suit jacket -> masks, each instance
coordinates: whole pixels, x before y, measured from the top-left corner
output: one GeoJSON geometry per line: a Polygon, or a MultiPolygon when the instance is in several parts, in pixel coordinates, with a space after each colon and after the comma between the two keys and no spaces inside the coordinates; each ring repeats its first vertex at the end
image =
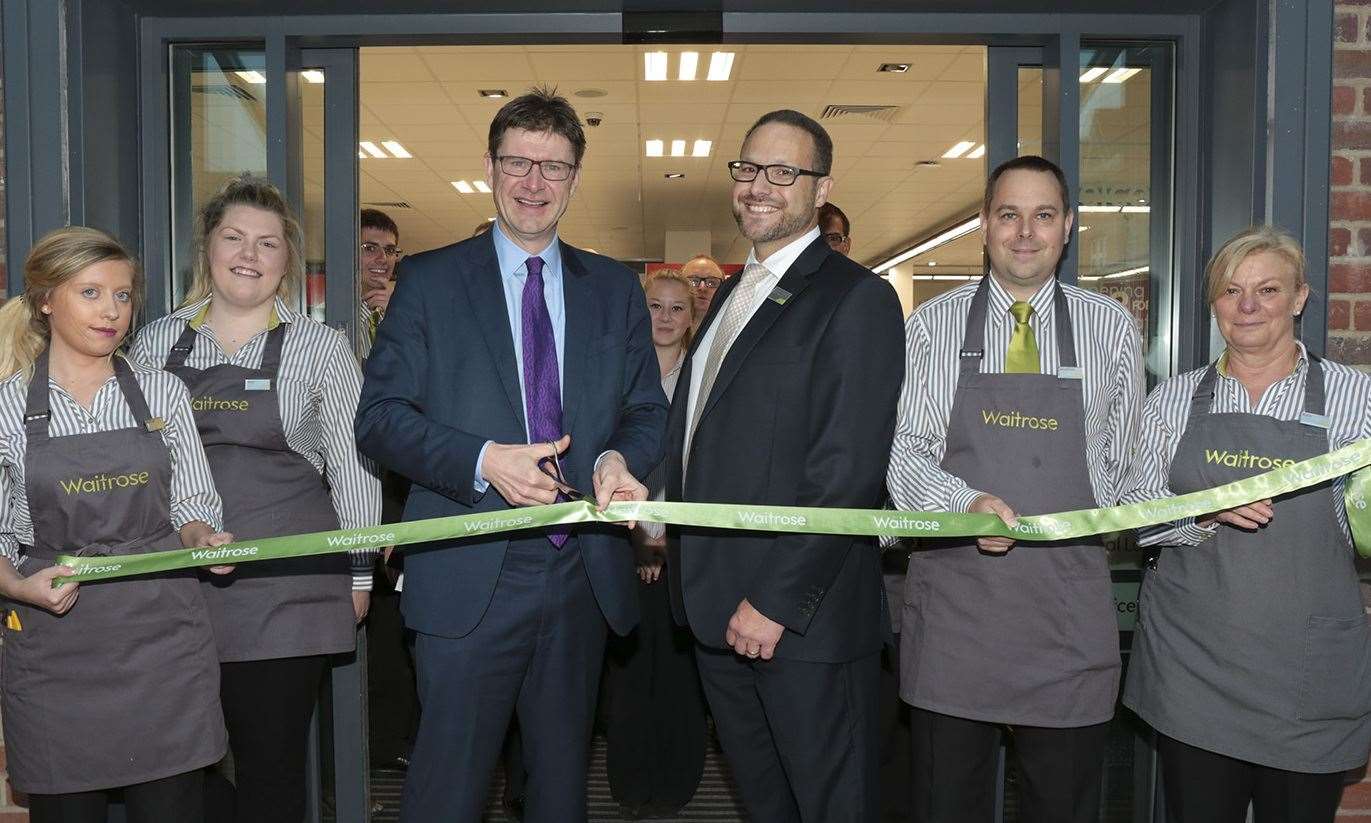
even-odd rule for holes
{"type": "MultiPolygon", "coordinates": [[[[801,253],[778,284],[791,295],[783,304],[768,298],[740,332],[719,369],[693,439],[688,473],[682,486],[682,452],[692,368],[703,368],[705,353],[687,362],[682,372],[667,429],[667,500],[876,509],[882,500],[903,374],[904,339],[901,309],[894,289],[867,269],[830,249],[820,237],[801,253]]],[[[775,651],[778,657],[821,662],[843,662],[877,652],[889,631],[883,603],[878,547],[874,538],[677,528],[668,545],[673,612],[705,645],[724,648],[727,623],[743,598],[786,629],[775,651]]],[[[740,278],[733,278],[719,290],[701,328],[711,324],[740,278]]]]}
{"type": "MultiPolygon", "coordinates": [[[[488,439],[503,444],[528,442],[518,370],[493,238],[488,234],[407,258],[366,366],[355,426],[359,450],[414,482],[403,513],[406,521],[510,508],[493,485],[482,495],[472,487],[479,453],[488,439]]],[[[660,460],[666,409],[643,291],[636,276],[619,262],[562,244],[565,332],[563,375],[563,429],[573,440],[561,463],[569,484],[590,494],[594,461],[607,448],[621,452],[634,476],[641,478],[660,460]]],[[[402,607],[407,625],[424,633],[460,638],[478,625],[491,600],[510,535],[500,535],[441,541],[408,547],[402,607]]],[[[581,550],[594,595],[609,625],[618,633],[627,633],[637,622],[636,576],[625,528],[595,524],[573,527],[574,540],[563,550],[581,550]]]]}

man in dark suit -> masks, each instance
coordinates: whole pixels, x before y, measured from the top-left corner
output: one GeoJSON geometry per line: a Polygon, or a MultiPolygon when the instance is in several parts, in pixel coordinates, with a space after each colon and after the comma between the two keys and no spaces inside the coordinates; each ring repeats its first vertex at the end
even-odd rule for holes
{"type": "MultiPolygon", "coordinates": [[[[564,99],[539,89],[505,104],[492,122],[485,164],[499,219],[491,233],[407,259],[370,359],[355,425],[360,449],[414,482],[405,510],[406,521],[546,503],[579,489],[591,491],[601,507],[613,499],[646,499],[639,481],[659,460],[666,413],[642,290],[634,273],[612,260],[566,245],[557,237],[557,225],[579,181],[585,139],[576,113],[564,99]]],[[[511,712],[519,717],[529,778],[526,819],[534,823],[585,821],[588,746],[607,627],[624,634],[638,621],[632,550],[623,527],[590,524],[440,541],[408,549],[402,607],[407,625],[414,628],[422,719],[402,799],[401,818],[412,823],[477,823],[511,712]]]]}
{"type": "MultiPolygon", "coordinates": [[[[740,159],[731,163],[733,212],[742,233],[754,244],[744,271],[721,287],[692,347],[669,418],[667,441],[667,500],[831,507],[877,507],[881,501],[902,376],[903,334],[900,306],[892,288],[868,270],[832,250],[819,235],[817,213],[831,187],[832,142],[820,124],[801,113],[785,110],[765,114],[745,136],[740,159]]],[[[759,823],[876,821],[878,800],[877,690],[880,648],[889,631],[884,609],[878,548],[871,538],[679,528],[669,548],[674,614],[695,633],[700,672],[719,734],[749,814],[759,823]]]]}

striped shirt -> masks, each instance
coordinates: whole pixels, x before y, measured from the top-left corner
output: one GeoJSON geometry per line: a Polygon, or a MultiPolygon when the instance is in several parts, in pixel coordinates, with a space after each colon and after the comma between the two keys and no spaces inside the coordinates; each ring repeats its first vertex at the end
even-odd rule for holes
{"type": "MultiPolygon", "coordinates": [[[[171,525],[178,530],[189,522],[202,521],[217,531],[222,530],[222,506],[192,415],[189,394],[184,384],[171,374],[130,361],[134,377],[145,396],[151,414],[166,423],[160,433],[167,448],[171,465],[170,496],[171,525]]],[[[23,420],[30,376],[21,371],[0,383],[0,554],[18,568],[22,561],[21,546],[31,546],[35,538],[27,498],[25,464],[27,436],[23,420]]],[[[122,393],[116,378],[112,375],[97,391],[89,412],[51,377],[48,384],[51,409],[49,436],[54,438],[138,427],[145,421],[136,420],[122,393]]]]}
{"type": "MultiPolygon", "coordinates": [[[[1192,396],[1208,366],[1168,379],[1153,390],[1144,407],[1137,455],[1125,488],[1123,502],[1136,502],[1173,496],[1169,482],[1170,469],[1188,421],[1192,396]]],[[[1328,435],[1330,451],[1371,436],[1371,377],[1348,366],[1322,359],[1325,383],[1325,413],[1331,421],[1328,435]]],[[[1270,385],[1255,404],[1240,381],[1220,371],[1216,381],[1212,413],[1241,413],[1266,415],[1281,421],[1297,421],[1304,407],[1305,381],[1308,369],[1307,352],[1301,342],[1294,372],[1270,385]]],[[[1139,532],[1140,546],[1194,546],[1214,535],[1218,526],[1200,527],[1190,518],[1139,532]]],[[[1333,497],[1336,519],[1350,541],[1343,496],[1344,478],[1335,481],[1333,497]]]]}
{"type": "MultiPolygon", "coordinates": [[[[326,478],[341,529],[353,529],[378,525],[381,513],[381,490],[378,467],[356,449],[353,425],[361,387],[361,372],[346,336],[293,310],[277,298],[271,329],[279,322],[288,324],[282,351],[277,391],[278,404],[287,445],[326,478]]],[[[265,329],[246,343],[230,358],[222,351],[211,328],[202,324],[210,299],[204,298],[150,324],[141,331],[132,347],[132,357],[159,368],[165,364],[171,348],[189,323],[197,329],[198,341],[186,361],[186,367],[202,370],[225,363],[253,369],[260,366],[267,336],[265,329]]],[[[369,590],[377,549],[352,549],[353,590],[369,590]]]]}
{"type": "Polygon", "coordinates": [[[356,325],[357,334],[356,347],[356,355],[358,360],[365,361],[369,356],[374,340],[373,322],[378,324],[385,314],[373,309],[363,301],[358,301],[358,307],[356,325]]]}
{"type": "MultiPolygon", "coordinates": [[[[887,483],[893,502],[901,510],[965,512],[981,492],[941,468],[959,372],[959,360],[969,308],[978,283],[971,283],[930,300],[915,311],[906,322],[906,368],[887,483]]],[[[1082,289],[1062,284],[1071,316],[1078,367],[1082,369],[1087,461],[1093,493],[1099,505],[1113,504],[1119,497],[1128,468],[1144,393],[1143,358],[1135,320],[1116,300],[1082,289]]],[[[989,289],[982,373],[1002,373],[1014,322],[1009,310],[1014,298],[992,277],[989,289]]],[[[1041,374],[1056,374],[1059,362],[1055,333],[1054,281],[1049,281],[1028,301],[1035,309],[1030,321],[1039,349],[1041,374]]]]}

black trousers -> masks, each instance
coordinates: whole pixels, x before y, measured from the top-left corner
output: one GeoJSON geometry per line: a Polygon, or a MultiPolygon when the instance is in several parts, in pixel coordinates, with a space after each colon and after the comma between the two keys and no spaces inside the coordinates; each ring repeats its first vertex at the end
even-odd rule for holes
{"type": "MultiPolygon", "coordinates": [[[[953,717],[915,708],[911,710],[913,749],[913,822],[918,823],[992,823],[997,754],[1002,725],[953,717]]],[[[1022,781],[1019,797],[1021,823],[1097,823],[1108,723],[1076,728],[1010,727],[1011,747],[1022,781]]]]}
{"type": "Polygon", "coordinates": [[[694,655],[694,641],[688,629],[675,625],[668,598],[668,568],[663,568],[660,579],[650,584],[639,584],[640,624],[630,636],[611,638],[607,655],[607,762],[610,791],[615,800],[628,810],[657,817],[673,816],[691,800],[702,777],[706,743],[705,705],[694,655]]]}
{"type": "Polygon", "coordinates": [[[845,663],[818,663],[776,658],[769,661],[748,659],[732,652],[696,645],[696,656],[705,694],[743,802],[753,823],[876,823],[879,812],[879,756],[878,703],[879,652],[845,663]]]}
{"type": "Polygon", "coordinates": [[[298,823],[304,817],[306,800],[306,760],[309,724],[327,662],[325,656],[305,656],[270,660],[221,663],[221,699],[233,757],[235,781],[233,820],[237,823],[298,823]]]}
{"type": "MultiPolygon", "coordinates": [[[[128,823],[165,823],[170,820],[179,823],[199,823],[204,820],[204,769],[197,770],[126,787],[122,791],[128,823]]],[[[29,818],[32,823],[106,823],[112,790],[29,796],[29,818]]]]}
{"type": "Polygon", "coordinates": [[[1266,767],[1197,748],[1158,733],[1157,743],[1162,772],[1167,816],[1169,823],[1244,823],[1251,802],[1256,823],[1333,823],[1342,792],[1345,772],[1323,773],[1301,773],[1266,767]]]}
{"type": "Polygon", "coordinates": [[[586,787],[591,729],[608,628],[593,594],[574,536],[560,552],[542,537],[511,541],[488,609],[477,627],[460,639],[419,633],[416,648],[421,715],[419,732],[404,789],[400,818],[406,823],[477,823],[486,804],[491,776],[513,713],[517,712],[528,782],[524,820],[528,823],[577,823],[586,819],[586,787]]]}

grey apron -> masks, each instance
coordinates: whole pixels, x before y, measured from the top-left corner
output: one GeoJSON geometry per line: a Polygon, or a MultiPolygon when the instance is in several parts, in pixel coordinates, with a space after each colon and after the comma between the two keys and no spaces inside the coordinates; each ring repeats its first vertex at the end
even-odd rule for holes
{"type": "MultiPolygon", "coordinates": [[[[1108,721],[1114,712],[1120,663],[1107,555],[1097,539],[1017,544],[1003,556],[981,553],[973,540],[924,541],[911,555],[906,581],[901,654],[901,697],[915,707],[966,719],[1046,727],[1078,727],[1108,721]]],[[[989,275],[983,278],[969,309],[942,468],[974,487],[1001,498],[1020,515],[1096,507],[1087,467],[1082,379],[1040,374],[981,374],[989,275]]],[[[1077,371],[1072,324],[1064,292],[1057,285],[1054,305],[1056,338],[1062,372],[1077,371]]]]}
{"type": "MultiPolygon", "coordinates": [[[[1272,521],[1252,534],[1222,525],[1212,538],[1195,547],[1164,548],[1145,577],[1124,703],[1160,732],[1193,746],[1269,767],[1309,773],[1341,772],[1366,762],[1371,745],[1371,634],[1357,585],[1353,551],[1336,519],[1334,485],[1327,482],[1277,499],[1272,521]]],[[[1323,369],[1312,354],[1307,364],[1303,421],[1282,421],[1262,414],[1211,413],[1217,372],[1211,365],[1193,394],[1188,421],[1170,470],[1170,487],[1177,495],[1209,488],[1270,470],[1263,458],[1298,461],[1328,452],[1323,369]]]]}
{"type": "MultiPolygon", "coordinates": [[[[169,353],[164,369],[179,376],[190,389],[196,422],[224,506],[225,527],[238,541],[339,529],[339,524],[329,492],[319,472],[286,443],[277,394],[281,353],[288,324],[280,323],[267,334],[260,367],[253,369],[225,363],[201,371],[184,365],[199,335],[189,324],[169,353]]],[[[347,554],[242,563],[231,575],[203,577],[221,662],[236,662],[344,652],[355,648],[355,625],[347,554]]]]}
{"type": "MultiPolygon", "coordinates": [[[[21,603],[12,604],[23,630],[5,630],[0,678],[0,697],[10,780],[15,788],[28,793],[53,794],[115,788],[179,774],[219,761],[226,750],[226,736],[219,700],[219,669],[203,596],[193,572],[169,573],[82,585],[75,605],[63,616],[21,603]]],[[[58,553],[116,556],[182,547],[170,518],[171,460],[131,370],[120,356],[112,360],[118,384],[139,426],[133,428],[50,438],[48,352],[38,358],[29,386],[25,414],[27,500],[34,526],[34,545],[27,548],[22,573],[29,575],[52,565],[58,553]]]]}

